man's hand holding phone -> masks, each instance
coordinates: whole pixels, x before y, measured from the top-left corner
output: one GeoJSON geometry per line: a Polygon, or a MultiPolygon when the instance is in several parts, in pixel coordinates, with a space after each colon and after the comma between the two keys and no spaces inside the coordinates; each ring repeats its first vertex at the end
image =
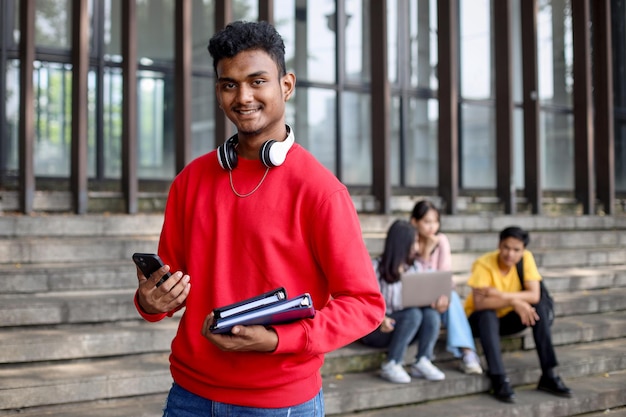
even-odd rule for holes
{"type": "Polygon", "coordinates": [[[137,268],[138,287],[137,296],[139,305],[146,313],[151,314],[167,313],[174,310],[184,303],[189,293],[191,285],[189,276],[184,274],[180,271],[170,275],[169,265],[164,265],[158,256],[153,254],[134,254],[133,259],[137,268]]]}

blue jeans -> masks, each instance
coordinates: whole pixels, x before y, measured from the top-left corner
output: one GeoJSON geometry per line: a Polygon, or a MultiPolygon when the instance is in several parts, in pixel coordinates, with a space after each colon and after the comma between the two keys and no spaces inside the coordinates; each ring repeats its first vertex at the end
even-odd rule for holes
{"type": "Polygon", "coordinates": [[[295,406],[282,408],[260,408],[240,406],[212,401],[196,395],[186,390],[174,382],[168,395],[164,411],[163,417],[282,417],[323,417],[325,413],[324,408],[323,394],[322,390],[312,399],[304,403],[295,406]]]}
{"type": "Polygon", "coordinates": [[[448,310],[442,314],[442,323],[447,329],[447,341],[446,345],[447,351],[451,353],[458,358],[462,356],[461,348],[468,348],[476,352],[474,337],[470,325],[459,296],[455,291],[451,291],[450,300],[448,310]]]}
{"type": "Polygon", "coordinates": [[[387,347],[387,359],[402,364],[404,360],[404,356],[409,345],[416,342],[418,347],[417,360],[424,356],[429,359],[433,359],[433,350],[439,334],[441,323],[441,314],[435,310],[429,307],[421,308],[408,308],[391,313],[388,316],[394,319],[396,323],[393,331],[389,333],[383,333],[378,329],[361,339],[362,343],[370,346],[379,347],[387,347]]]}

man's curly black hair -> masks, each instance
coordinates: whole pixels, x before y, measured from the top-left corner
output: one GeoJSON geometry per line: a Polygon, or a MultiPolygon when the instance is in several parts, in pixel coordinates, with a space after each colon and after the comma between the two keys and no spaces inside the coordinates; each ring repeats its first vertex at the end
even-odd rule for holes
{"type": "Polygon", "coordinates": [[[220,60],[224,58],[231,58],[243,51],[250,50],[261,50],[268,53],[279,69],[279,76],[283,77],[286,73],[285,58],[285,48],[283,40],[280,35],[272,25],[265,21],[257,22],[236,21],[229,24],[223,29],[217,32],[209,41],[208,50],[213,59],[213,64],[214,70],[217,76],[217,66],[220,60]]]}

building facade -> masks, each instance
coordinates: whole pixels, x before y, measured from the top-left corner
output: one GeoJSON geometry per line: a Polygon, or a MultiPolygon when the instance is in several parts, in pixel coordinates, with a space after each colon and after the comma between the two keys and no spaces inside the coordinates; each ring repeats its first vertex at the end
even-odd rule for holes
{"type": "Polygon", "coordinates": [[[134,214],[151,208],[150,202],[164,196],[173,177],[192,159],[213,149],[234,131],[215,104],[214,73],[206,45],[215,30],[236,19],[272,21],[285,40],[287,67],[297,75],[297,92],[288,105],[288,123],[295,129],[297,141],[311,152],[358,196],[370,199],[372,212],[392,212],[394,195],[419,195],[439,198],[446,213],[457,213],[459,197],[482,196],[496,200],[506,213],[516,213],[522,202],[532,213],[541,213],[545,199],[565,198],[577,202],[584,214],[613,213],[626,195],[626,0],[37,0],[1,0],[0,15],[0,209],[29,213],[40,210],[68,210],[79,214],[100,209],[97,201],[118,202],[117,210],[134,214]]]}

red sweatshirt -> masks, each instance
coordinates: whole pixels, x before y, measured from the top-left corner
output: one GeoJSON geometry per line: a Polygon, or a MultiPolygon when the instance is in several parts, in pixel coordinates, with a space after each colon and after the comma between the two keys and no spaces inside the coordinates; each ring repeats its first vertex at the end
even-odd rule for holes
{"type": "MultiPolygon", "coordinates": [[[[237,197],[231,188],[228,172],[220,168],[214,151],[193,161],[174,180],[168,198],[158,252],[171,271],[182,271],[191,277],[191,288],[172,348],[170,363],[174,381],[189,391],[211,400],[245,406],[269,408],[292,406],[310,400],[319,392],[322,384],[320,370],[326,353],[344,346],[374,330],[383,319],[385,308],[363,239],[357,214],[347,189],[304,148],[294,143],[283,165],[271,169],[257,191],[245,198],[237,197]],[[201,335],[203,320],[214,309],[280,287],[285,287],[289,297],[310,292],[317,312],[315,318],[274,326],[279,339],[277,349],[271,353],[222,352],[201,335]]],[[[239,194],[249,193],[260,181],[266,170],[260,161],[240,159],[232,175],[233,185],[239,194]]],[[[162,320],[167,314],[147,315],[137,306],[140,313],[147,321],[162,320]]]]}

